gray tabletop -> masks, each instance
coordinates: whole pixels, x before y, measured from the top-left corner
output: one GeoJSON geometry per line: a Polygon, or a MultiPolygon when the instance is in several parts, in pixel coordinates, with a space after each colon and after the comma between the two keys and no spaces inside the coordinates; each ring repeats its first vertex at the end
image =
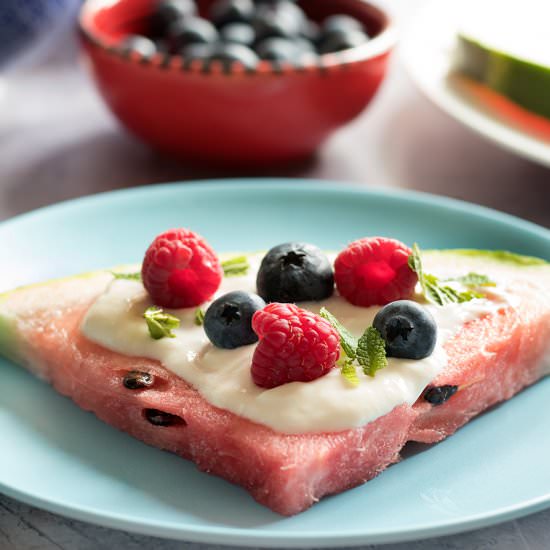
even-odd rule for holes
{"type": "MultiPolygon", "coordinates": [[[[123,132],[101,103],[88,79],[76,62],[74,42],[64,37],[55,56],[37,66],[7,76],[6,88],[0,98],[0,220],[35,208],[67,199],[108,190],[167,181],[243,175],[309,177],[420,190],[455,197],[502,210],[550,227],[550,170],[507,153],[469,131],[440,111],[417,92],[406,75],[397,55],[394,59],[390,75],[372,106],[352,124],[339,132],[324,146],[315,160],[301,166],[243,173],[187,166],[152,151],[123,132]]],[[[65,519],[0,496],[0,550],[174,549],[184,548],[201,550],[208,547],[133,535],[65,519]]],[[[384,547],[392,550],[419,549],[459,549],[540,550],[550,548],[550,510],[479,531],[427,541],[384,547]]],[[[392,0],[394,9],[405,25],[422,0],[392,0]]]]}

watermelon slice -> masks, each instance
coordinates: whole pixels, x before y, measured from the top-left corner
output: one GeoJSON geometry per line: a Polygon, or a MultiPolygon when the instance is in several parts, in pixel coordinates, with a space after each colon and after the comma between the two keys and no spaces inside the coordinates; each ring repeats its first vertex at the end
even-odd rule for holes
{"type": "Polygon", "coordinates": [[[518,17],[517,9],[505,8],[499,0],[471,3],[471,9],[465,11],[465,20],[460,24],[456,61],[457,70],[529,112],[550,121],[550,35],[547,28],[547,21],[550,14],[550,8],[547,3],[536,0],[525,0],[520,11],[526,18],[518,17]]]}
{"type": "Polygon", "coordinates": [[[436,442],[451,434],[471,418],[492,405],[506,399],[549,372],[548,355],[550,340],[550,266],[539,260],[502,253],[486,253],[467,251],[426,253],[426,267],[441,274],[472,271],[507,274],[514,297],[513,305],[466,323],[446,345],[449,362],[447,367],[429,386],[434,387],[456,387],[456,392],[444,404],[434,405],[421,396],[413,406],[404,404],[362,427],[333,433],[283,434],[212,405],[186,382],[153,360],[126,356],[108,350],[86,339],[80,331],[81,320],[96,297],[101,294],[112,279],[110,273],[100,272],[19,289],[0,296],[0,353],[33,372],[84,409],[91,411],[101,419],[149,444],[175,453],[194,462],[199,469],[222,477],[247,489],[257,501],[286,516],[301,512],[326,495],[340,492],[371,479],[399,458],[400,451],[407,441],[436,442]],[[123,382],[128,372],[137,371],[149,373],[152,385],[138,390],[126,388],[123,382]]]}

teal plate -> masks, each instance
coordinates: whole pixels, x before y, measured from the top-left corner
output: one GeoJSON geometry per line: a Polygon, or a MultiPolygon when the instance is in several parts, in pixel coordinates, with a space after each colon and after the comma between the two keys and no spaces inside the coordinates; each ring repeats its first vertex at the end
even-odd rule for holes
{"type": "MultiPolygon", "coordinates": [[[[298,516],[284,519],[255,503],[243,489],[197,471],[191,463],[143,444],[107,426],[25,372],[3,361],[0,400],[0,491],[22,501],[73,518],[140,533],[210,543],[280,547],[341,546],[410,540],[482,527],[539,510],[550,505],[549,429],[550,380],[545,380],[476,419],[444,442],[430,447],[407,448],[405,459],[366,485],[326,499],[298,516]]],[[[428,247],[502,248],[550,260],[550,232],[529,223],[476,206],[423,194],[374,190],[320,182],[247,180],[164,185],[99,195],[43,209],[0,224],[0,290],[27,283],[142,259],[144,249],[156,234],[172,226],[187,226],[205,235],[218,251],[263,249],[287,240],[306,240],[328,249],[338,249],[357,237],[379,234],[428,247]]]]}

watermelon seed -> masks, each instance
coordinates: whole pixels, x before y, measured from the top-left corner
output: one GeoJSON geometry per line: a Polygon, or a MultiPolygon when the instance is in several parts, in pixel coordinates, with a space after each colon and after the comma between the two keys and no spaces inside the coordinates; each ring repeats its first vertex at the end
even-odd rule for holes
{"type": "Polygon", "coordinates": [[[441,405],[447,401],[451,397],[455,394],[459,387],[455,385],[444,385],[442,386],[429,388],[425,391],[423,396],[425,400],[435,406],[441,405]]]}
{"type": "Polygon", "coordinates": [[[154,376],[149,373],[141,371],[130,371],[125,374],[123,380],[123,384],[127,389],[134,390],[140,389],[147,388],[152,386],[154,382],[154,376]]]}
{"type": "Polygon", "coordinates": [[[155,426],[159,426],[166,427],[180,425],[187,425],[186,421],[182,418],[178,416],[155,409],[144,409],[144,416],[148,422],[155,426]]]}

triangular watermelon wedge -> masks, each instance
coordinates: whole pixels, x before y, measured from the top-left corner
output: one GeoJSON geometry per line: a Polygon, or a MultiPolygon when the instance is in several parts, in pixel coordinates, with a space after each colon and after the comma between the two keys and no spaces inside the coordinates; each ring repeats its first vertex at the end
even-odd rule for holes
{"type": "Polygon", "coordinates": [[[422,394],[414,406],[404,404],[363,427],[334,433],[288,435],[279,433],[210,404],[190,385],[155,361],[120,355],[89,341],[81,334],[80,323],[90,305],[112,280],[111,272],[98,272],[18,289],[0,296],[0,353],[53,385],[57,391],[72,398],[77,405],[96,414],[99,418],[149,444],[192,460],[201,470],[218,475],[247,489],[257,501],[286,516],[301,512],[326,495],[340,492],[371,479],[399,458],[400,451],[407,441],[435,442],[451,434],[471,418],[497,402],[505,400],[550,372],[550,266],[541,260],[500,252],[461,251],[427,252],[425,259],[427,268],[434,272],[473,271],[506,276],[508,290],[514,297],[513,303],[492,314],[468,322],[445,346],[450,359],[447,367],[426,389],[456,388],[443,404],[432,404],[422,394]],[[124,386],[124,379],[131,370],[146,373],[151,385],[137,390],[124,386]]]}

